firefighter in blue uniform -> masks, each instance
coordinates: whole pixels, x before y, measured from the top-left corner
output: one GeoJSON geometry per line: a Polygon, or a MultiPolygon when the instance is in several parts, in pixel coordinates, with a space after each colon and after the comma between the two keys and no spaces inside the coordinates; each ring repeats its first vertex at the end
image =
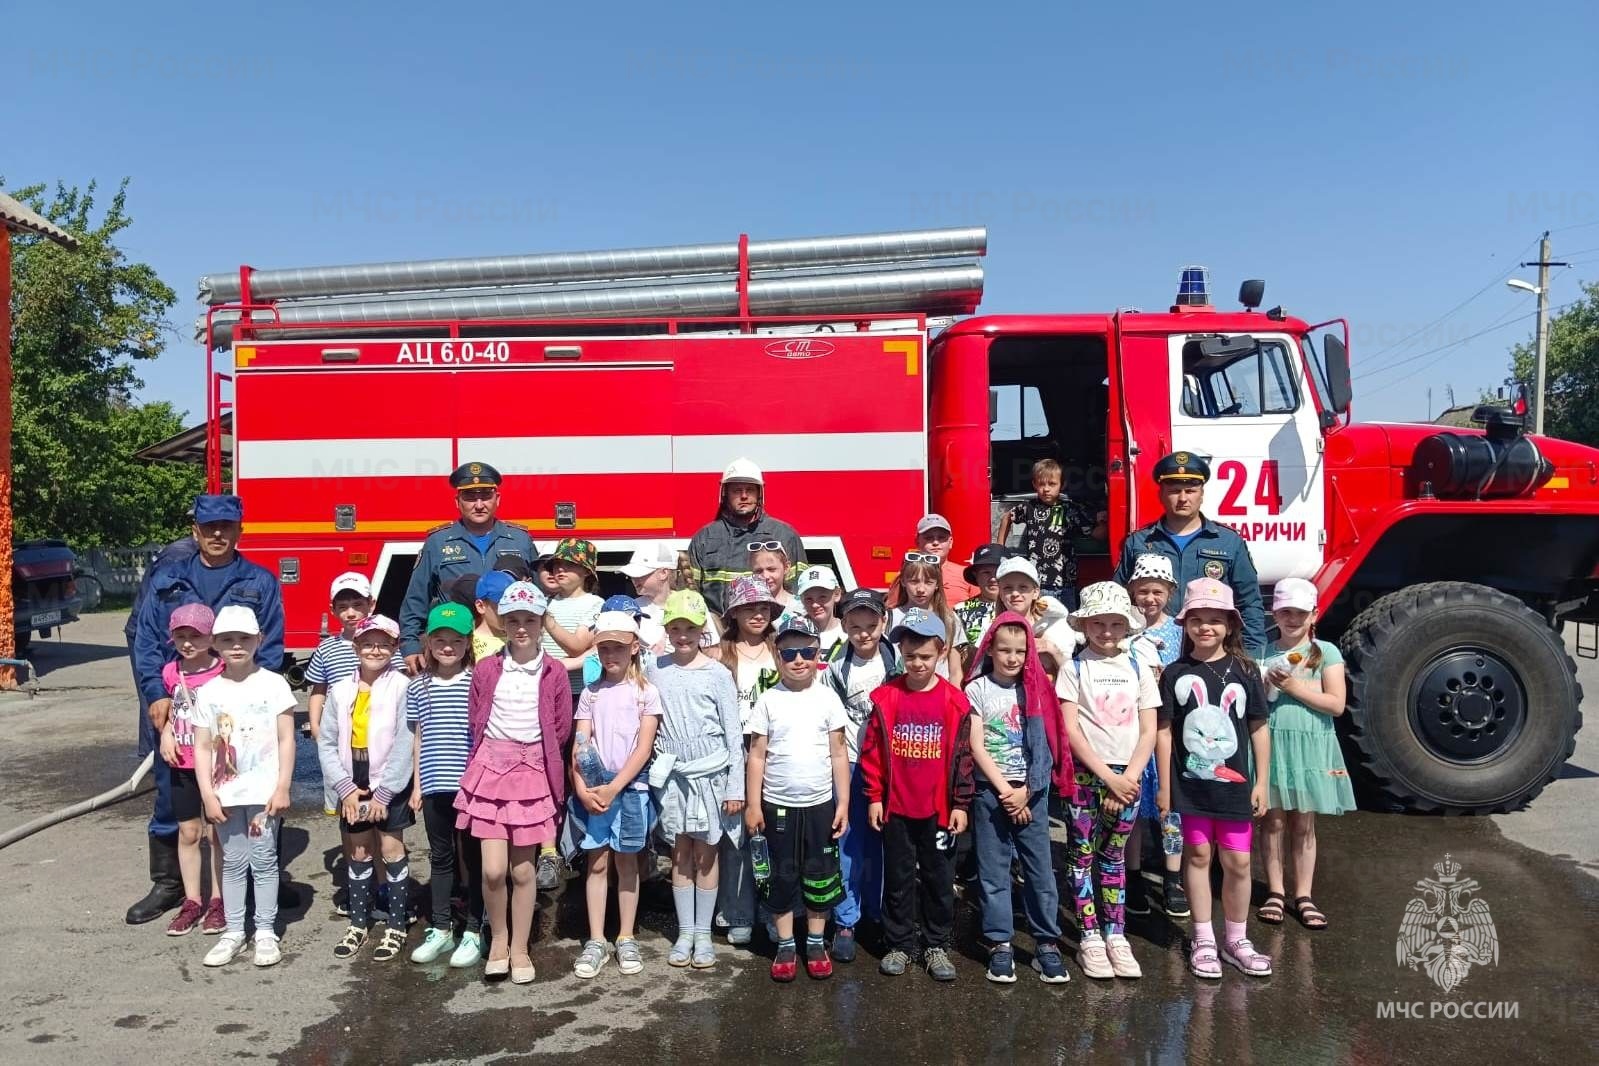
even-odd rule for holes
{"type": "Polygon", "coordinates": [[[1140,554],[1157,554],[1171,559],[1177,584],[1167,611],[1174,616],[1180,610],[1187,583],[1204,576],[1230,585],[1244,623],[1243,642],[1251,653],[1263,651],[1266,641],[1263,605],[1257,573],[1245,541],[1235,530],[1206,518],[1201,512],[1204,486],[1212,475],[1206,459],[1193,453],[1178,451],[1159,460],[1154,469],[1164,513],[1160,520],[1130,534],[1124,542],[1114,580],[1125,586],[1140,554]]]}
{"type": "MultiPolygon", "coordinates": [[[[215,611],[234,604],[250,608],[260,623],[263,638],[254,658],[261,667],[280,671],[283,658],[284,618],[279,581],[269,570],[242,557],[237,551],[243,516],[241,499],[230,495],[201,495],[194,500],[192,542],[179,542],[161,553],[145,576],[134,609],[130,647],[139,702],[146,712],[140,717],[140,755],[156,750],[171,707],[162,677],[162,668],[177,656],[169,634],[169,620],[174,609],[188,603],[203,603],[215,611]]],[[[169,766],[157,754],[151,774],[156,786],[153,813],[148,825],[151,890],[128,910],[125,920],[131,925],[150,921],[183,901],[177,854],[177,823],[172,813],[169,766]]]]}
{"type": "Polygon", "coordinates": [[[423,669],[422,640],[427,613],[442,597],[442,589],[463,575],[481,574],[495,568],[501,558],[517,559],[530,565],[538,554],[529,532],[520,525],[499,520],[501,474],[494,467],[482,462],[465,462],[448,477],[455,493],[460,519],[429,531],[417,559],[399,614],[401,650],[413,675],[423,669]]]}

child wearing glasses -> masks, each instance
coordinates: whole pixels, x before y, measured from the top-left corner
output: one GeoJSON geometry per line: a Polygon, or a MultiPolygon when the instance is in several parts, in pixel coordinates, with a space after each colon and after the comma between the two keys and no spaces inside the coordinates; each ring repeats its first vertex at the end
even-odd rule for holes
{"type": "Polygon", "coordinates": [[[960,688],[963,677],[962,649],[969,644],[965,626],[959,622],[947,599],[942,579],[942,561],[938,555],[913,550],[905,554],[902,568],[890,588],[886,602],[893,606],[889,619],[889,630],[902,624],[910,610],[918,609],[941,620],[946,631],[936,668],[936,674],[960,688]]]}
{"type": "Polygon", "coordinates": [[[776,634],[781,682],[760,695],[749,720],[750,744],[747,760],[745,823],[749,834],[764,834],[769,852],[769,876],[759,888],[777,928],[776,951],[770,972],[773,981],[792,982],[799,970],[793,911],[803,902],[806,923],[805,968],[812,979],[829,978],[833,967],[823,937],[829,912],[844,898],[838,842],[848,827],[850,771],[845,743],[846,711],[832,688],[815,680],[821,649],[815,626],[805,617],[793,617],[776,634]]]}

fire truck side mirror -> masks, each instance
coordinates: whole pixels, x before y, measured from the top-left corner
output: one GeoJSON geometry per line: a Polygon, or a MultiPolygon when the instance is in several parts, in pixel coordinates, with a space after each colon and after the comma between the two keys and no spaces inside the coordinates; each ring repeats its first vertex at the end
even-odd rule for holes
{"type": "Polygon", "coordinates": [[[1325,360],[1325,369],[1331,410],[1339,415],[1348,412],[1352,399],[1352,387],[1348,351],[1342,339],[1332,334],[1323,334],[1323,349],[1325,360]]]}
{"type": "Polygon", "coordinates": [[[994,426],[999,421],[999,399],[997,391],[990,389],[988,395],[988,418],[990,427],[994,426]]]}

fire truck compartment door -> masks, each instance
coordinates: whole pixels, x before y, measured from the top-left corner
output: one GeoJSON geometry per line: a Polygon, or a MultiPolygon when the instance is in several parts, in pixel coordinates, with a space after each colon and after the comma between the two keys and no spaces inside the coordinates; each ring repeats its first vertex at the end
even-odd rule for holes
{"type": "Polygon", "coordinates": [[[1246,538],[1262,584],[1269,585],[1286,577],[1312,578],[1320,566],[1325,518],[1324,468],[1317,414],[1293,339],[1285,335],[1259,334],[1254,345],[1244,339],[1174,335],[1169,340],[1173,451],[1191,451],[1209,458],[1213,477],[1205,492],[1204,514],[1237,530],[1246,538]]]}

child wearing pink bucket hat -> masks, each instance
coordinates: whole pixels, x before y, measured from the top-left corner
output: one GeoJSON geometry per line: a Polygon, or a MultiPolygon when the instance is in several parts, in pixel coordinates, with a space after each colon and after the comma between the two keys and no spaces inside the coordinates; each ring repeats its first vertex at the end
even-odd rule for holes
{"type": "Polygon", "coordinates": [[[1268,787],[1268,810],[1262,821],[1262,851],[1269,892],[1256,917],[1269,924],[1281,924],[1288,909],[1285,868],[1291,855],[1295,876],[1295,890],[1290,910],[1307,930],[1325,929],[1328,919],[1314,904],[1311,887],[1318,852],[1314,824],[1316,813],[1336,815],[1355,809],[1353,791],[1334,727],[1334,719],[1344,712],[1346,695],[1344,662],[1336,645],[1316,639],[1317,589],[1309,580],[1289,578],[1276,583],[1271,610],[1280,632],[1276,643],[1268,647],[1261,661],[1270,700],[1271,769],[1268,787]]]}
{"type": "Polygon", "coordinates": [[[1188,583],[1179,620],[1184,629],[1183,655],[1162,673],[1157,752],[1160,765],[1159,809],[1181,814],[1186,886],[1192,913],[1193,937],[1189,951],[1189,970],[1201,978],[1219,979],[1223,961],[1249,976],[1266,977],[1273,971],[1270,957],[1255,950],[1246,933],[1251,885],[1252,817],[1265,814],[1271,753],[1267,700],[1256,663],[1244,652],[1241,619],[1230,587],[1215,579],[1201,578],[1188,583]],[[1222,900],[1226,931],[1219,954],[1212,919],[1211,864],[1218,860],[1223,870],[1222,900]]]}

